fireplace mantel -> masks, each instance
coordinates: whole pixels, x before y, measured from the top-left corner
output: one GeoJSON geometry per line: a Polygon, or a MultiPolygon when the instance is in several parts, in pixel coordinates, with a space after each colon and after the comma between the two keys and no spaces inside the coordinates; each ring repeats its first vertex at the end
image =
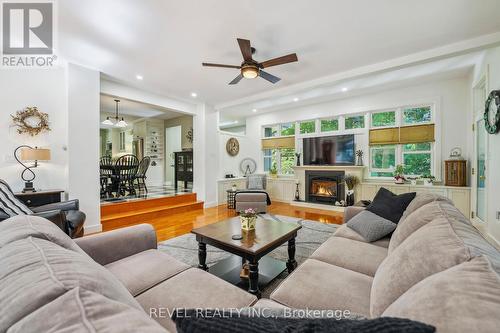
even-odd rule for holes
{"type": "MultiPolygon", "coordinates": [[[[344,171],[346,175],[352,175],[357,176],[360,182],[363,182],[364,174],[366,166],[354,166],[350,165],[346,166],[338,166],[316,165],[304,165],[302,166],[294,166],[295,177],[299,182],[299,186],[300,200],[305,201],[305,171],[308,170],[340,171],[344,171]]],[[[355,192],[359,192],[358,191],[359,185],[355,187],[355,192]]],[[[358,196],[355,194],[355,200],[358,200],[358,196]]]]}

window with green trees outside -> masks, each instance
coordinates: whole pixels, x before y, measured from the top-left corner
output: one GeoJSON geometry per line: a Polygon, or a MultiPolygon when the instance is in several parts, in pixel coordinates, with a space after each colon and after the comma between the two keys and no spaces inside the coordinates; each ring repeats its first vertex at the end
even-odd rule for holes
{"type": "Polygon", "coordinates": [[[372,177],[393,177],[393,169],[396,165],[396,145],[381,145],[379,146],[374,146],[370,148],[370,154],[371,158],[370,165],[371,173],[370,173],[372,177]]]}
{"type": "Polygon", "coordinates": [[[396,112],[394,111],[389,111],[385,112],[371,113],[371,126],[374,127],[378,127],[395,126],[396,124],[396,112]]]}
{"type": "Polygon", "coordinates": [[[313,119],[312,121],[308,121],[300,122],[300,126],[299,126],[301,135],[302,134],[315,133],[315,122],[313,119]]]}
{"type": "Polygon", "coordinates": [[[338,119],[322,119],[321,122],[321,132],[337,131],[339,128],[338,119]]]}
{"type": "Polygon", "coordinates": [[[295,135],[295,123],[293,122],[291,123],[287,123],[281,124],[281,136],[288,136],[295,135]]]}
{"type": "Polygon", "coordinates": [[[405,175],[416,176],[427,175],[431,175],[432,163],[432,153],[431,151],[432,147],[431,143],[415,143],[411,144],[406,144],[402,145],[403,155],[403,161],[405,175]]]}
{"type": "Polygon", "coordinates": [[[349,129],[364,128],[365,126],[365,119],[364,115],[360,115],[358,116],[354,116],[346,117],[345,120],[345,129],[349,129]]]}
{"type": "Polygon", "coordinates": [[[270,137],[274,137],[278,136],[279,132],[279,130],[278,132],[279,126],[277,125],[275,126],[268,126],[264,128],[264,137],[266,138],[270,137]]]}
{"type": "Polygon", "coordinates": [[[409,108],[407,108],[403,109],[403,124],[407,125],[423,123],[427,123],[432,121],[432,113],[430,105],[425,107],[409,108]]]}

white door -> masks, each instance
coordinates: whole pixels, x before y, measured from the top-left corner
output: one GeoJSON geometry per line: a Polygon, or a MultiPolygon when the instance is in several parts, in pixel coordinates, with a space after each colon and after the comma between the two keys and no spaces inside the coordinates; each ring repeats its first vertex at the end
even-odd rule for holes
{"type": "Polygon", "coordinates": [[[165,170],[166,174],[165,177],[166,181],[166,185],[173,186],[174,178],[174,152],[181,151],[181,135],[182,126],[175,126],[166,128],[165,142],[166,152],[166,165],[165,170]]]}
{"type": "Polygon", "coordinates": [[[474,131],[474,151],[472,167],[472,177],[471,181],[472,191],[472,198],[471,202],[472,214],[472,218],[475,222],[486,223],[487,215],[487,197],[486,182],[488,171],[488,162],[487,158],[488,154],[488,135],[485,129],[485,125],[483,117],[483,109],[486,98],[487,90],[487,76],[485,73],[474,87],[473,91],[474,123],[473,127],[474,131]]]}

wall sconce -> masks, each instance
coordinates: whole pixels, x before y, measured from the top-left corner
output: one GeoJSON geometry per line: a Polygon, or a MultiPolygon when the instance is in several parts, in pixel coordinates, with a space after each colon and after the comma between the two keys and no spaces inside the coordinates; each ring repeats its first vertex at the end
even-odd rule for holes
{"type": "Polygon", "coordinates": [[[14,156],[18,163],[22,165],[25,169],[21,172],[21,177],[25,182],[25,186],[22,192],[36,192],[33,186],[33,181],[36,177],[35,173],[30,169],[38,167],[38,161],[49,161],[51,158],[50,149],[43,149],[35,147],[34,148],[26,145],[23,145],[16,148],[14,152],[14,156]],[[31,161],[35,163],[30,166],[26,166],[22,161],[31,161]],[[20,157],[17,156],[17,153],[20,149],[20,157]],[[28,175],[25,174],[28,172],[28,175]]]}

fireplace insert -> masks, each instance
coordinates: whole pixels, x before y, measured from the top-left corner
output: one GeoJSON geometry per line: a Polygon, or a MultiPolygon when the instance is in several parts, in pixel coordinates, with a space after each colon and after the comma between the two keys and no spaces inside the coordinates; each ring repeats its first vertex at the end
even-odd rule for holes
{"type": "Polygon", "coordinates": [[[344,200],[344,171],[306,171],[305,177],[306,183],[306,201],[314,203],[335,204],[336,201],[344,200]]]}

